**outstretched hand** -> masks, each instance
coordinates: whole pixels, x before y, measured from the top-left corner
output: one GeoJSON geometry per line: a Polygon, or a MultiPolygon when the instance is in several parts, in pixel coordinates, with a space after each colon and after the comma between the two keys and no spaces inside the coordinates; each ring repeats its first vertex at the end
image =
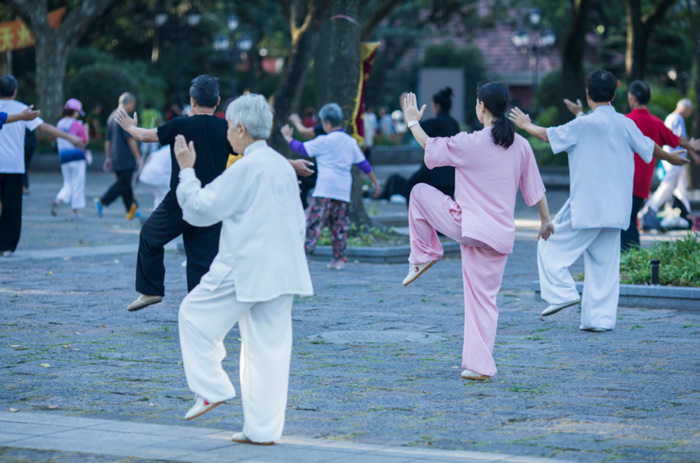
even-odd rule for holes
{"type": "MultiPolygon", "coordinates": [[[[281,127],[280,131],[283,137],[288,144],[292,139],[293,137],[293,131],[292,127],[287,124],[285,124],[285,125],[281,127]]],[[[291,115],[290,118],[291,120],[291,115]]]]}
{"type": "Polygon", "coordinates": [[[418,111],[417,102],[417,98],[415,94],[411,92],[408,93],[405,93],[401,96],[400,101],[401,108],[404,118],[406,124],[413,121],[420,121],[426,107],[425,103],[418,111]]]}
{"type": "Polygon", "coordinates": [[[30,105],[22,111],[19,114],[20,119],[25,121],[29,121],[34,119],[40,115],[41,111],[39,110],[33,110],[33,105],[30,105]]]}
{"type": "Polygon", "coordinates": [[[115,118],[116,122],[120,125],[122,129],[128,131],[130,127],[138,127],[138,119],[137,114],[138,113],[134,112],[134,116],[132,119],[123,109],[119,109],[116,113],[115,118]]]}
{"type": "Polygon", "coordinates": [[[289,160],[289,162],[292,166],[294,168],[295,172],[298,176],[305,177],[311,176],[314,172],[310,167],[314,166],[313,162],[305,159],[298,159],[294,160],[289,160]]]}
{"type": "Polygon", "coordinates": [[[196,159],[196,153],[193,142],[191,140],[188,145],[183,135],[177,135],[175,138],[174,150],[176,159],[181,170],[194,166],[196,159]]]}
{"type": "Polygon", "coordinates": [[[569,111],[575,116],[576,116],[583,111],[583,105],[580,99],[577,99],[575,103],[574,102],[570,100],[565,98],[563,101],[569,111]]]}
{"type": "Polygon", "coordinates": [[[517,126],[522,129],[531,123],[531,120],[528,114],[524,113],[519,107],[513,107],[509,114],[509,119],[517,126]]]}
{"type": "Polygon", "coordinates": [[[667,161],[671,164],[677,166],[682,166],[690,163],[690,160],[685,157],[681,156],[680,152],[681,153],[687,152],[684,150],[680,151],[680,150],[668,154],[667,161]]]}

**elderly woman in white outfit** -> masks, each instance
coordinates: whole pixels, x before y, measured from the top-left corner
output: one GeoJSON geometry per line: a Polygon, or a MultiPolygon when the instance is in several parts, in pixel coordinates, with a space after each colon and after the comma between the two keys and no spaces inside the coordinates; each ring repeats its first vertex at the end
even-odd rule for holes
{"type": "Polygon", "coordinates": [[[192,142],[188,146],[183,136],[176,137],[175,155],[181,170],[176,194],[185,220],[193,225],[202,227],[222,222],[219,251],[208,272],[182,302],[179,313],[179,328],[184,367],[189,388],[196,394],[194,405],[184,418],[193,419],[236,395],[235,390],[221,364],[226,352],[222,340],[237,322],[241,332],[240,376],[244,422],[243,431],[233,435],[232,441],[268,445],[282,437],[286,405],[292,341],[291,311],[294,295],[312,295],[313,291],[304,249],[305,221],[294,170],[284,157],[266,144],[272,125],[272,113],[266,100],[260,95],[249,94],[240,97],[229,105],[225,115],[229,126],[227,135],[234,151],[243,154],[242,158],[203,189],[193,170],[196,154],[192,142]]]}

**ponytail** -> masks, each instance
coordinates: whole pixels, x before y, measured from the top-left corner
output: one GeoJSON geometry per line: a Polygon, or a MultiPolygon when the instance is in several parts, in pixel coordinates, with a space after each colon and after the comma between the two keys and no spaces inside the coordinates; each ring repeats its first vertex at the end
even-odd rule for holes
{"type": "Polygon", "coordinates": [[[499,82],[490,82],[481,86],[477,90],[477,97],[484,105],[494,118],[492,132],[492,136],[495,144],[507,148],[511,146],[514,142],[515,128],[514,123],[508,119],[506,115],[509,109],[510,95],[507,86],[499,82]]]}
{"type": "Polygon", "coordinates": [[[492,135],[495,144],[499,145],[505,148],[510,147],[514,141],[515,130],[514,123],[505,116],[505,114],[502,114],[493,122],[492,135]]]}

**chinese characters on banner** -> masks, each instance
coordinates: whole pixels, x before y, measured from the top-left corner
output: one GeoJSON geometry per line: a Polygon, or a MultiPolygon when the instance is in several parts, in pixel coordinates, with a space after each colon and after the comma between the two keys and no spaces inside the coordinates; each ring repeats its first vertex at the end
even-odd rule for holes
{"type": "MultiPolygon", "coordinates": [[[[35,40],[33,35],[27,25],[21,20],[0,23],[0,52],[7,52],[35,46],[35,40]]],[[[66,11],[66,6],[48,13],[47,17],[49,24],[52,29],[57,29],[59,26],[66,11]]]]}

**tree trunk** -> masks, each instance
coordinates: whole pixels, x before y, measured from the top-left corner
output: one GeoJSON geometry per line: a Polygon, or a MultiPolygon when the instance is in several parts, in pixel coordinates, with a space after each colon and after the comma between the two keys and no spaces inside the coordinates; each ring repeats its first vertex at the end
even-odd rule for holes
{"type": "Polygon", "coordinates": [[[646,49],[647,39],[646,41],[644,26],[641,19],[641,7],[640,0],[626,0],[627,31],[626,46],[625,67],[628,83],[637,80],[642,80],[645,73],[646,49]]]}
{"type": "Polygon", "coordinates": [[[666,12],[675,0],[663,0],[650,12],[642,17],[641,0],[626,0],[627,32],[626,55],[625,63],[627,79],[627,83],[637,80],[643,80],[645,73],[648,42],[655,25],[660,22],[666,12]]]}
{"type": "Polygon", "coordinates": [[[315,88],[317,109],[332,101],[330,96],[329,75],[331,54],[330,51],[330,8],[324,16],[319,34],[319,41],[315,51],[314,62],[315,88]]]}
{"type": "Polygon", "coordinates": [[[48,36],[42,36],[41,38],[37,37],[36,48],[36,85],[37,105],[42,111],[42,119],[51,124],[55,125],[60,116],[64,101],[63,92],[63,87],[67,64],[68,56],[70,49],[65,43],[48,36]]]}
{"type": "Polygon", "coordinates": [[[561,98],[558,104],[558,123],[565,123],[573,117],[561,100],[568,98],[574,100],[578,98],[585,102],[584,75],[583,61],[585,50],[585,33],[588,22],[589,0],[571,0],[573,17],[571,26],[565,39],[562,54],[561,98]]]}
{"type": "Polygon", "coordinates": [[[63,87],[68,56],[95,17],[102,13],[114,0],[83,0],[73,7],[56,31],[50,27],[47,17],[48,9],[48,0],[11,0],[11,3],[28,25],[36,40],[36,87],[37,100],[36,105],[42,112],[42,118],[53,125],[58,119],[63,103],[63,87]]]}
{"type": "Polygon", "coordinates": [[[273,127],[270,143],[273,148],[289,157],[292,153],[280,132],[280,128],[287,123],[287,119],[293,109],[297,107],[308,69],[313,57],[322,18],[330,0],[310,0],[303,22],[299,25],[298,20],[302,17],[300,13],[301,7],[297,1],[293,3],[290,18],[290,28],[292,32],[292,46],[291,53],[286,63],[284,75],[272,97],[272,105],[274,110],[273,127]]]}
{"type": "MultiPolygon", "coordinates": [[[[349,135],[355,135],[353,131],[353,117],[358,95],[358,88],[360,76],[360,28],[355,24],[346,18],[358,19],[359,13],[359,0],[332,0],[330,16],[335,18],[330,21],[330,29],[329,52],[330,57],[329,76],[329,94],[330,100],[339,104],[343,110],[344,126],[349,135]]],[[[352,171],[352,184],[350,208],[350,221],[361,228],[372,223],[364,207],[362,200],[362,181],[358,168],[353,166],[352,171]]]]}

